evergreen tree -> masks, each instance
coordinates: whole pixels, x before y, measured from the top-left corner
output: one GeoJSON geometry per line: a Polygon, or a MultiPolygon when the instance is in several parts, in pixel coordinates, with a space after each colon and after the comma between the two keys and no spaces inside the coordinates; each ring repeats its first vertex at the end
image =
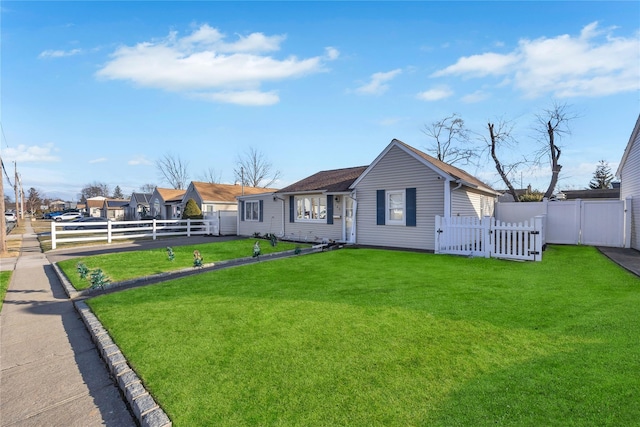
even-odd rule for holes
{"type": "Polygon", "coordinates": [[[122,191],[119,186],[116,186],[114,190],[113,197],[115,199],[124,199],[124,195],[123,195],[122,191]]]}
{"type": "Polygon", "coordinates": [[[202,219],[203,217],[201,209],[198,206],[194,199],[190,198],[187,202],[183,211],[182,215],[182,219],[202,219]]]}
{"type": "Polygon", "coordinates": [[[598,165],[591,181],[590,182],[589,187],[592,189],[607,189],[611,187],[611,182],[613,181],[614,177],[608,164],[605,160],[601,160],[598,165]]]}

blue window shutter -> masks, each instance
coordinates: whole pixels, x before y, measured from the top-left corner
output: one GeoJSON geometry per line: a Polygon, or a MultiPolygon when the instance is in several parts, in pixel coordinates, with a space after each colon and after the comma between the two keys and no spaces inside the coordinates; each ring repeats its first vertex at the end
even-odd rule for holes
{"type": "Polygon", "coordinates": [[[295,204],[294,196],[290,196],[289,199],[289,207],[290,221],[288,221],[292,223],[295,222],[295,204]]]}
{"type": "Polygon", "coordinates": [[[334,209],[333,204],[333,196],[331,195],[327,195],[327,203],[326,201],[327,207],[327,224],[333,224],[333,213],[334,209]]]}
{"type": "Polygon", "coordinates": [[[245,220],[245,202],[243,201],[240,202],[241,207],[240,220],[243,221],[245,220]]]}
{"type": "Polygon", "coordinates": [[[416,216],[417,218],[416,211],[416,188],[406,188],[405,192],[406,196],[405,204],[406,206],[406,226],[411,226],[416,227],[416,216]]]}
{"type": "Polygon", "coordinates": [[[385,190],[377,190],[376,195],[377,204],[376,205],[377,221],[377,225],[385,225],[386,221],[385,220],[386,215],[385,214],[385,190]]]}
{"type": "Polygon", "coordinates": [[[259,222],[263,222],[263,200],[259,200],[259,222]]]}

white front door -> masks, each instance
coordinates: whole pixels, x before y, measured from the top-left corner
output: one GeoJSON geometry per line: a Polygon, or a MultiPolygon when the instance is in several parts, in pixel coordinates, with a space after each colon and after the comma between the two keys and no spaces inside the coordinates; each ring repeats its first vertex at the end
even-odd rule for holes
{"type": "Polygon", "coordinates": [[[344,196],[344,216],[345,220],[344,224],[345,228],[345,233],[344,240],[348,243],[355,243],[355,203],[354,199],[348,196],[344,196]]]}

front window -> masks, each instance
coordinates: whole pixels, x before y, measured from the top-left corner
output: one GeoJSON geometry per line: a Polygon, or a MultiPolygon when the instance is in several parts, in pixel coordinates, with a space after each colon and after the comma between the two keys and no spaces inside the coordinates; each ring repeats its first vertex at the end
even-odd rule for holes
{"type": "Polygon", "coordinates": [[[386,224],[392,224],[403,225],[405,222],[405,191],[389,191],[386,193],[387,201],[386,224]]]}
{"type": "Polygon", "coordinates": [[[319,196],[295,196],[296,216],[296,221],[326,221],[327,210],[326,203],[326,196],[319,195],[319,196]]]}
{"type": "Polygon", "coordinates": [[[245,203],[245,221],[259,221],[259,201],[248,201],[246,202],[245,203]]]}

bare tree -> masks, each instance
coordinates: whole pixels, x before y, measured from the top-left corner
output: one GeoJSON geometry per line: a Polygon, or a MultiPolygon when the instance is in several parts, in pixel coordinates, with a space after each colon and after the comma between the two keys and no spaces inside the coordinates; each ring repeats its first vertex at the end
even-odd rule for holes
{"type": "Polygon", "coordinates": [[[511,163],[505,163],[501,162],[498,156],[498,149],[510,147],[515,142],[512,135],[513,126],[503,120],[499,120],[497,129],[494,123],[488,122],[489,138],[487,142],[492,160],[499,175],[515,201],[520,201],[517,193],[511,182],[509,175],[513,173],[517,168],[526,162],[526,160],[519,161],[511,163]]]}
{"type": "Polygon", "coordinates": [[[156,166],[160,175],[162,180],[166,182],[175,189],[185,189],[189,180],[188,167],[188,162],[183,161],[178,155],[168,153],[158,160],[156,162],[156,166]]]}
{"type": "Polygon", "coordinates": [[[221,183],[222,179],[222,173],[210,167],[201,175],[199,179],[204,182],[210,183],[213,184],[221,183]]]}
{"type": "Polygon", "coordinates": [[[141,186],[140,186],[139,190],[143,193],[153,193],[155,189],[157,186],[154,184],[145,184],[141,186]]]}
{"type": "Polygon", "coordinates": [[[252,147],[242,156],[237,156],[236,165],[234,169],[234,174],[236,182],[240,182],[245,186],[266,188],[270,186],[280,178],[281,174],[280,170],[274,170],[272,163],[268,161],[264,154],[256,149],[252,147]]]}
{"type": "Polygon", "coordinates": [[[42,203],[42,198],[38,190],[31,186],[28,191],[27,202],[26,200],[27,209],[32,216],[39,210],[42,203]]]}
{"type": "Polygon", "coordinates": [[[464,165],[475,163],[480,156],[480,150],[471,146],[470,133],[466,127],[463,119],[456,112],[442,119],[425,126],[424,133],[433,140],[432,144],[426,150],[439,160],[453,165],[459,163],[464,165]]]}
{"type": "Polygon", "coordinates": [[[541,143],[540,149],[536,152],[534,160],[536,164],[541,164],[545,158],[549,161],[552,174],[549,185],[544,195],[545,198],[549,198],[553,195],[562,167],[559,163],[561,151],[558,141],[564,136],[570,134],[569,123],[578,116],[569,111],[567,104],[562,104],[554,103],[552,108],[544,110],[542,114],[536,115],[538,124],[536,127],[537,131],[541,136],[539,139],[541,143]]]}
{"type": "Polygon", "coordinates": [[[91,183],[86,185],[82,189],[80,194],[81,198],[85,200],[92,197],[96,197],[100,196],[105,197],[109,197],[110,193],[110,189],[108,184],[100,182],[95,181],[91,183]]]}

